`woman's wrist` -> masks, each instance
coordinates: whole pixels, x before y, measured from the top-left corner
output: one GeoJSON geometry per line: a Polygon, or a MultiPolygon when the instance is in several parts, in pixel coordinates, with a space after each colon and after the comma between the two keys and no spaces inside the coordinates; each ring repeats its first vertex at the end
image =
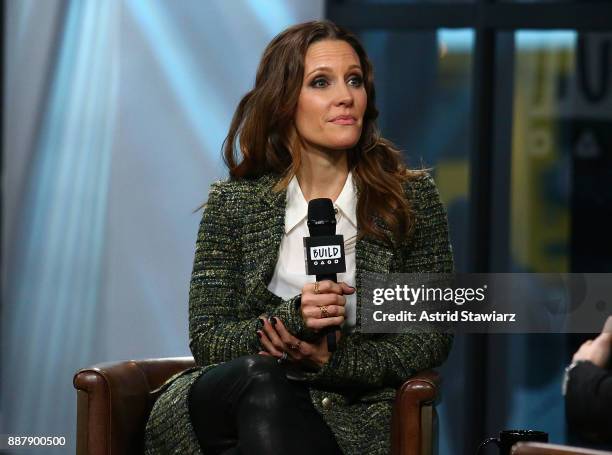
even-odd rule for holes
{"type": "MultiPolygon", "coordinates": [[[[328,350],[327,344],[326,337],[324,337],[324,342],[322,343],[320,351],[318,353],[317,365],[321,368],[330,362],[333,353],[328,350]]],[[[342,334],[340,330],[336,330],[336,346],[342,337],[342,334]]]]}
{"type": "Polygon", "coordinates": [[[326,365],[329,361],[331,357],[332,353],[328,352],[326,348],[325,348],[323,352],[319,355],[319,357],[316,362],[318,367],[321,368],[326,365]]]}

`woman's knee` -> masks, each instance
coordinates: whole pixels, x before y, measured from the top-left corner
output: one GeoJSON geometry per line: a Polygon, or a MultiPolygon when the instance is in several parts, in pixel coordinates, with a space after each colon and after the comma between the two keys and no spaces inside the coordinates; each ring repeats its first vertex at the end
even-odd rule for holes
{"type": "Polygon", "coordinates": [[[271,381],[278,382],[283,382],[287,381],[284,370],[279,366],[275,358],[270,357],[256,354],[258,355],[250,355],[241,357],[235,360],[238,364],[237,367],[241,369],[245,378],[251,379],[260,379],[264,378],[271,381]]]}
{"type": "Polygon", "coordinates": [[[209,403],[217,401],[232,399],[232,395],[248,386],[252,382],[252,378],[260,378],[264,376],[271,379],[279,379],[278,375],[280,368],[274,359],[260,355],[250,355],[233,359],[222,364],[201,375],[191,388],[189,396],[190,403],[209,403]]]}
{"type": "Polygon", "coordinates": [[[287,402],[293,392],[283,369],[274,358],[260,355],[248,355],[234,359],[216,367],[201,376],[191,388],[189,400],[191,407],[203,406],[215,408],[214,403],[236,403],[245,398],[244,402],[257,405],[261,403],[256,397],[265,397],[268,404],[272,404],[278,401],[287,402]]]}
{"type": "Polygon", "coordinates": [[[251,356],[246,356],[241,358],[241,367],[244,371],[245,379],[244,385],[241,393],[242,403],[247,406],[253,406],[256,408],[265,408],[269,410],[279,407],[284,408],[290,402],[294,402],[295,398],[295,391],[291,386],[286,376],[284,369],[278,364],[274,358],[260,355],[255,355],[251,356]]]}

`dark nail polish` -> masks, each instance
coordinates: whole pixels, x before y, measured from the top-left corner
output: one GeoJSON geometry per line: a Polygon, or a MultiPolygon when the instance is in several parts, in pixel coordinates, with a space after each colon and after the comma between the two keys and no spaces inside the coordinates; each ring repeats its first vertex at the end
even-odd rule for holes
{"type": "Polygon", "coordinates": [[[260,331],[258,331],[256,332],[258,337],[261,338],[262,338],[262,335],[260,331]]]}
{"type": "Polygon", "coordinates": [[[272,317],[271,319],[270,317],[270,323],[274,326],[276,325],[277,321],[276,317],[272,317]]]}

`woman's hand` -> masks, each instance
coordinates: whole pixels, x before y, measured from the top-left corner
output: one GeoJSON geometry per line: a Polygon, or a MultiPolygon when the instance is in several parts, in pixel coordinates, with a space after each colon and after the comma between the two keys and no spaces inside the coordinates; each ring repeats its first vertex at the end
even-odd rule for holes
{"type": "Polygon", "coordinates": [[[611,355],[612,343],[612,333],[603,332],[603,333],[593,340],[588,340],[583,343],[573,357],[572,361],[575,362],[581,360],[589,361],[602,368],[605,368],[611,355]]]}
{"type": "Polygon", "coordinates": [[[300,312],[303,320],[306,327],[316,332],[326,327],[333,326],[339,326],[344,322],[346,299],[343,294],[353,294],[356,289],[342,282],[336,283],[330,280],[323,280],[323,281],[305,284],[302,290],[300,312]]]}
{"type": "MultiPolygon", "coordinates": [[[[267,318],[260,318],[264,323],[263,329],[257,332],[265,351],[260,351],[258,354],[272,356],[280,359],[283,355],[283,353],[287,353],[287,360],[299,363],[311,367],[320,368],[329,361],[331,354],[327,349],[326,337],[323,337],[318,341],[314,343],[309,343],[299,339],[292,335],[286,328],[280,319],[273,317],[273,324],[267,318]]],[[[340,331],[336,331],[336,340],[339,341],[341,337],[340,331]]]]}

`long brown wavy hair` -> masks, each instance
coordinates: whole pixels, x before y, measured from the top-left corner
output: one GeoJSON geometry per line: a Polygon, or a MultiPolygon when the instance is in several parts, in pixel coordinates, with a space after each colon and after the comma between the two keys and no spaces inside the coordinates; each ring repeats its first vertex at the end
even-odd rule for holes
{"type": "Polygon", "coordinates": [[[274,190],[279,191],[283,190],[298,170],[301,162],[299,147],[288,147],[288,141],[303,81],[305,55],[310,45],[320,40],[342,40],[350,44],[359,57],[367,99],[361,135],[357,144],[348,151],[348,167],[352,171],[358,194],[357,215],[360,238],[367,234],[389,243],[406,238],[410,233],[413,223],[410,201],[404,196],[403,183],[417,176],[421,171],[408,170],[404,164],[399,150],[389,141],[382,138],[376,123],[378,111],[375,105],[375,91],[372,65],[362,45],[353,34],[329,21],[312,21],[293,26],[278,34],[266,47],[258,68],[254,88],[242,98],[234,114],[228,134],[223,145],[224,161],[228,167],[231,179],[245,179],[256,178],[264,174],[273,173],[282,177],[274,190]]]}

